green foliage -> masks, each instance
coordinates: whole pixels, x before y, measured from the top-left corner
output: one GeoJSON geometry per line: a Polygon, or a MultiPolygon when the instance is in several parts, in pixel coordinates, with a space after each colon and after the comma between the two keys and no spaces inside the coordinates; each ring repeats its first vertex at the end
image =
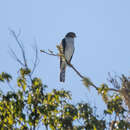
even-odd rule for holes
{"type": "Polygon", "coordinates": [[[96,129],[104,130],[106,128],[105,124],[105,120],[100,120],[96,117],[99,117],[95,115],[94,116],[92,108],[87,104],[80,104],[82,103],[78,104],[79,115],[79,119],[82,119],[84,121],[84,125],[81,127],[87,130],[91,130],[96,129]]]}
{"type": "MultiPolygon", "coordinates": [[[[51,91],[53,92],[47,93],[45,91],[47,87],[45,86],[47,85],[43,85],[41,79],[40,79],[36,77],[32,79],[31,78],[31,83],[27,82],[30,75],[30,71],[26,71],[26,69],[20,69],[20,75],[17,80],[17,86],[18,84],[17,90],[16,92],[12,92],[10,91],[5,94],[1,93],[0,98],[0,128],[7,129],[18,128],[23,129],[32,128],[36,128],[40,122],[41,120],[43,125],[47,128],[48,127],[52,129],[80,129],[81,127],[86,129],[93,128],[97,129],[97,126],[101,126],[104,121],[101,121],[96,118],[93,114],[92,108],[87,104],[83,104],[81,103],[77,105],[74,105],[69,103],[71,99],[71,93],[62,89],[63,90],[57,90],[55,89],[51,91]],[[83,126],[78,125],[74,125],[74,122],[79,120],[83,120],[84,124],[83,126]]],[[[6,73],[2,73],[1,78],[4,82],[4,80],[10,81],[9,80],[11,76],[7,75],[6,73]]]]}
{"type": "Polygon", "coordinates": [[[111,122],[114,122],[113,126],[113,128],[125,129],[130,128],[130,126],[129,126],[127,121],[125,121],[126,119],[127,112],[125,108],[124,110],[123,100],[120,94],[119,96],[119,93],[114,93],[110,95],[108,94],[109,90],[109,88],[107,84],[102,84],[100,88],[98,88],[98,93],[101,94],[102,97],[104,101],[107,106],[107,108],[108,109],[104,110],[104,114],[107,115],[115,115],[115,118],[116,120],[111,122]],[[115,121],[117,120],[117,118],[121,121],[115,121]],[[115,128],[114,126],[115,124],[116,126],[115,128]],[[120,120],[121,119],[123,120],[120,120]],[[121,123],[122,122],[124,123],[121,123]]]}
{"type": "Polygon", "coordinates": [[[12,78],[12,76],[7,73],[3,72],[2,73],[1,75],[0,73],[0,81],[4,82],[5,81],[9,82],[12,78]]]}
{"type": "Polygon", "coordinates": [[[1,96],[0,107],[0,128],[13,128],[13,125],[17,123],[20,124],[22,120],[23,122],[25,119],[25,114],[23,112],[24,104],[22,92],[18,91],[17,93],[9,92],[5,95],[3,95],[1,96]]]}
{"type": "Polygon", "coordinates": [[[123,107],[123,103],[122,98],[118,95],[112,95],[107,103],[107,110],[104,112],[107,114],[112,114],[114,111],[118,117],[120,113],[121,114],[123,115],[125,111],[125,109],[123,107]]]}
{"type": "Polygon", "coordinates": [[[21,68],[20,71],[20,73],[23,79],[26,75],[30,74],[31,70],[27,68],[21,68]]]}
{"type": "Polygon", "coordinates": [[[22,87],[22,88],[25,92],[26,86],[26,80],[23,78],[19,78],[18,77],[17,82],[18,87],[22,87]]]}
{"type": "Polygon", "coordinates": [[[105,103],[109,102],[108,101],[108,95],[107,94],[109,89],[107,85],[108,84],[102,84],[100,88],[98,88],[98,93],[101,94],[102,97],[105,103]]]}
{"type": "MultiPolygon", "coordinates": [[[[31,73],[30,69],[25,69],[21,68],[19,77],[17,79],[17,88],[14,88],[18,91],[9,91],[5,94],[1,92],[0,95],[0,128],[5,129],[36,129],[39,124],[42,123],[43,127],[44,125],[47,130],[49,128],[53,130],[57,129],[58,130],[84,130],[82,129],[89,130],[103,130],[109,126],[107,126],[107,122],[104,117],[104,119],[98,118],[100,117],[93,112],[93,108],[87,103],[78,103],[77,105],[73,104],[70,103],[72,96],[71,98],[71,93],[69,91],[52,89],[52,92],[46,92],[47,87],[48,86],[43,84],[41,79],[37,77],[31,78],[30,73],[31,73]],[[30,79],[30,82],[27,81],[30,79]],[[76,122],[80,122],[81,123],[76,123],[76,122]]],[[[98,88],[98,93],[101,94],[101,95],[103,99],[106,104],[107,108],[104,112],[107,115],[111,115],[116,114],[116,117],[120,117],[121,120],[118,120],[113,123],[120,129],[126,129],[130,127],[127,121],[125,121],[125,113],[126,111],[123,106],[123,101],[120,95],[118,94],[112,94],[110,97],[108,94],[109,89],[107,85],[106,84],[102,84],[100,88],[98,88]]],[[[5,81],[9,82],[12,78],[9,74],[3,72],[0,76],[0,81],[4,82],[5,81]]],[[[94,84],[87,78],[83,78],[83,82],[86,87],[89,87],[94,84]]]]}

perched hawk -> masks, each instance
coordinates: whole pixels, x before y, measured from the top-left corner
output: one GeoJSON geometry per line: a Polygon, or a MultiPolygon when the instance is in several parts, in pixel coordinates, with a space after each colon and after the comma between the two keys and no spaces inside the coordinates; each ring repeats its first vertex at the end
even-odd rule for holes
{"type": "Polygon", "coordinates": [[[64,39],[63,37],[61,44],[60,45],[63,51],[61,52],[64,54],[65,58],[66,59],[62,58],[64,57],[60,57],[60,82],[65,82],[65,72],[67,64],[65,60],[65,59],[68,60],[66,61],[71,62],[72,57],[75,49],[74,46],[74,39],[76,36],[77,35],[73,32],[70,32],[66,34],[65,37],[64,39]]]}

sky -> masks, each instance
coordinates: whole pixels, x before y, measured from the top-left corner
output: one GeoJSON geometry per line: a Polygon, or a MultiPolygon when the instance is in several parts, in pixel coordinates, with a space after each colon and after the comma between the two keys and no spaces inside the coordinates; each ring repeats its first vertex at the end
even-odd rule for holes
{"type": "MultiPolygon", "coordinates": [[[[40,52],[41,49],[47,50],[50,49],[57,53],[56,45],[58,45],[67,32],[75,32],[77,36],[75,40],[75,52],[72,60],[72,64],[85,76],[89,77],[98,87],[103,83],[107,83],[108,72],[119,75],[124,74],[129,75],[130,71],[130,27],[130,7],[129,9],[130,1],[128,0],[62,0],[4,0],[0,2],[0,49],[1,47],[0,56],[0,72],[8,72],[15,77],[16,77],[18,70],[20,67],[16,61],[11,56],[9,48],[13,49],[20,58],[21,54],[16,42],[9,32],[9,29],[13,29],[17,34],[21,30],[19,38],[22,42],[25,48],[27,57],[31,67],[34,59],[34,53],[33,49],[36,42],[39,52],[39,63],[35,72],[34,75],[39,77],[42,79],[43,83],[48,85],[48,89],[49,93],[53,88],[59,89],[63,88],[70,91],[73,98],[72,103],[83,102],[88,102],[99,107],[100,109],[104,109],[104,105],[101,98],[93,88],[89,90],[85,88],[77,74],[70,68],[68,66],[66,73],[66,81],[64,84],[59,82],[59,60],[57,57],[49,56],[40,52]]],[[[2,83],[2,88],[5,92],[7,90],[2,83]]]]}

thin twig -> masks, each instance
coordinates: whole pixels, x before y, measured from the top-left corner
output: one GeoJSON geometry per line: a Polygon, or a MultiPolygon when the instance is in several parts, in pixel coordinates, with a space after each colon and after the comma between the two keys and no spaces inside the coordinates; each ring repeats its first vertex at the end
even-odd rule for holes
{"type": "Polygon", "coordinates": [[[22,65],[24,68],[25,66],[23,62],[22,64],[22,61],[18,58],[13,50],[13,49],[10,48],[10,50],[12,54],[12,55],[16,60],[16,61],[22,65]]]}
{"type": "MultiPolygon", "coordinates": [[[[13,55],[14,55],[16,59],[19,63],[25,67],[25,69],[29,69],[26,58],[25,53],[25,51],[23,47],[21,42],[19,41],[18,36],[21,34],[16,35],[16,34],[13,30],[9,29],[11,33],[16,41],[18,45],[21,50],[23,59],[23,62],[18,58],[13,50],[11,50],[13,55]]],[[[28,74],[29,77],[31,82],[32,82],[32,79],[31,74],[28,74]]]]}
{"type": "MultiPolygon", "coordinates": [[[[25,65],[26,69],[27,67],[27,62],[25,54],[25,52],[22,45],[19,40],[16,34],[13,30],[10,29],[10,31],[18,44],[21,50],[23,58],[25,65]]],[[[19,35],[18,34],[18,36],[19,36],[19,35]]]]}
{"type": "Polygon", "coordinates": [[[42,52],[49,55],[56,56],[60,56],[58,54],[50,53],[43,50],[39,50],[42,52]]]}
{"type": "Polygon", "coordinates": [[[112,91],[119,92],[119,90],[111,88],[109,88],[109,91],[112,91]]]}
{"type": "Polygon", "coordinates": [[[38,50],[36,46],[35,49],[35,59],[33,68],[31,74],[32,75],[36,68],[38,60],[38,50]]]}

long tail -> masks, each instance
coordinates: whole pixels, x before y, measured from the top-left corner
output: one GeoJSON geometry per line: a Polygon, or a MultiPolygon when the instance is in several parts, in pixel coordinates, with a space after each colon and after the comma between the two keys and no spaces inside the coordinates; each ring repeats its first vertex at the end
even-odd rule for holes
{"type": "Polygon", "coordinates": [[[60,82],[65,82],[65,75],[66,65],[64,64],[62,64],[62,66],[60,70],[60,82]]]}

